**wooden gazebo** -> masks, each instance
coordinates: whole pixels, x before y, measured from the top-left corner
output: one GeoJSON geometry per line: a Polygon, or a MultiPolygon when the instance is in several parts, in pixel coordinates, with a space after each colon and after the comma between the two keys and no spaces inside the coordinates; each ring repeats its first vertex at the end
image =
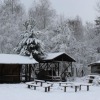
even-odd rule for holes
{"type": "Polygon", "coordinates": [[[54,79],[54,81],[59,80],[58,75],[63,81],[64,79],[64,77],[67,76],[73,76],[73,73],[72,62],[75,62],[75,60],[71,57],[65,53],[63,52],[59,52],[57,53],[47,53],[46,57],[41,61],[39,62],[38,67],[35,65],[34,66],[35,69],[34,70],[37,75],[37,78],[40,79],[49,80],[53,81],[54,79]],[[66,64],[64,69],[61,73],[60,69],[61,71],[61,62],[65,62],[68,64],[66,64]],[[70,73],[68,70],[70,67],[70,73]]]}
{"type": "Polygon", "coordinates": [[[34,58],[31,58],[24,56],[13,54],[0,54],[0,83],[16,83],[20,82],[24,80],[25,81],[30,81],[31,77],[31,65],[38,63],[34,58]],[[23,72],[24,70],[24,74],[22,74],[22,70],[23,72]],[[23,70],[21,69],[23,68],[23,70]],[[23,67],[24,66],[24,69],[23,67]]]}

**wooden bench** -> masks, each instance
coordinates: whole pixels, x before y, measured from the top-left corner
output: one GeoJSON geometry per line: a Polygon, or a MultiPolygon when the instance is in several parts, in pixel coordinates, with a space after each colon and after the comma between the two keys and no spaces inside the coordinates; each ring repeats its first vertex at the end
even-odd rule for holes
{"type": "MultiPolygon", "coordinates": [[[[33,83],[30,82],[25,84],[28,85],[28,88],[34,87],[34,90],[36,90],[36,87],[40,87],[40,86],[34,83],[33,83]]],[[[49,92],[50,90],[51,85],[49,84],[47,84],[41,87],[45,88],[45,92],[49,92]]]]}
{"type": "Polygon", "coordinates": [[[91,86],[91,84],[80,84],[80,91],[82,86],[86,86],[87,87],[87,91],[89,91],[89,86],[91,86]]]}
{"type": "Polygon", "coordinates": [[[72,84],[74,83],[72,82],[58,82],[60,87],[62,83],[63,84],[67,84],[65,85],[72,84]]]}
{"type": "Polygon", "coordinates": [[[34,90],[36,90],[36,87],[39,87],[39,85],[32,83],[26,83],[27,86],[28,84],[28,88],[34,87],[34,90]]]}
{"type": "Polygon", "coordinates": [[[75,87],[75,91],[76,93],[78,88],[80,91],[80,84],[74,84],[73,87],[75,87]]]}
{"type": "Polygon", "coordinates": [[[49,84],[45,85],[42,87],[45,88],[45,92],[49,92],[50,90],[51,85],[49,84]]]}
{"type": "Polygon", "coordinates": [[[52,87],[54,83],[55,82],[48,82],[46,83],[51,85],[51,87],[52,87]]]}
{"type": "Polygon", "coordinates": [[[86,86],[87,87],[87,91],[89,91],[89,86],[91,86],[91,84],[79,83],[80,84],[76,84],[72,85],[75,87],[75,92],[77,92],[78,87],[79,89],[80,92],[82,86],[86,86]]]}
{"type": "Polygon", "coordinates": [[[35,83],[33,82],[26,82],[26,84],[28,87],[29,88],[33,86],[31,85],[35,83]]]}
{"type": "Polygon", "coordinates": [[[64,86],[64,92],[66,92],[66,87],[72,87],[72,85],[62,85],[63,88],[64,86]]]}
{"type": "Polygon", "coordinates": [[[34,80],[34,81],[37,85],[38,81],[41,85],[40,86],[44,85],[42,84],[46,82],[43,80],[34,80]]]}

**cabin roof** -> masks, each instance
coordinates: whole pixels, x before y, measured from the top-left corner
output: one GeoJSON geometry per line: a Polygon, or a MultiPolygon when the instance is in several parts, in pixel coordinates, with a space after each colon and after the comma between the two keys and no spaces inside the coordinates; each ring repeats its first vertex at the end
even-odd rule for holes
{"type": "Polygon", "coordinates": [[[88,66],[96,65],[100,65],[100,61],[95,61],[97,62],[90,63],[88,66]]]}
{"type": "Polygon", "coordinates": [[[46,61],[68,61],[75,62],[75,60],[64,52],[58,52],[56,53],[47,53],[47,56],[43,59],[46,61]]]}
{"type": "Polygon", "coordinates": [[[16,54],[0,54],[0,64],[33,64],[38,63],[34,58],[26,57],[28,56],[23,56],[16,54]]]}

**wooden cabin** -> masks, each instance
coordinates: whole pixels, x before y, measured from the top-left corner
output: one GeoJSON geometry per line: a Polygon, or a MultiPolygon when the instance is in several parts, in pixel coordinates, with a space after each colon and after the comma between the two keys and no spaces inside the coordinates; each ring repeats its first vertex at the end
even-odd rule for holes
{"type": "Polygon", "coordinates": [[[24,81],[30,81],[31,77],[31,65],[38,63],[34,58],[31,58],[24,56],[13,54],[0,54],[0,83],[18,83],[22,81],[23,79],[21,78],[24,78],[24,81]],[[25,72],[23,76],[21,72],[22,71],[22,67],[24,64],[24,68],[25,72]]]}
{"type": "Polygon", "coordinates": [[[93,73],[100,74],[100,61],[98,61],[93,63],[92,63],[88,65],[90,67],[91,71],[91,73],[93,73]]]}

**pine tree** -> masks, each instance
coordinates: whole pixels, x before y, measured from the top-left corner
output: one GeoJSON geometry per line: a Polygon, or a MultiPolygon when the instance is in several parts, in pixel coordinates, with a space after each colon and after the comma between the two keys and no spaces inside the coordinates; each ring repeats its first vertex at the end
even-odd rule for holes
{"type": "Polygon", "coordinates": [[[23,36],[23,37],[21,41],[15,49],[16,53],[19,54],[26,56],[29,56],[34,58],[38,61],[40,61],[45,55],[43,47],[44,47],[43,43],[37,38],[36,34],[38,34],[38,31],[36,31],[32,29],[30,29],[31,27],[30,23],[27,22],[27,25],[26,23],[26,21],[24,25],[28,27],[25,27],[26,29],[25,33],[21,35],[23,36]]]}

